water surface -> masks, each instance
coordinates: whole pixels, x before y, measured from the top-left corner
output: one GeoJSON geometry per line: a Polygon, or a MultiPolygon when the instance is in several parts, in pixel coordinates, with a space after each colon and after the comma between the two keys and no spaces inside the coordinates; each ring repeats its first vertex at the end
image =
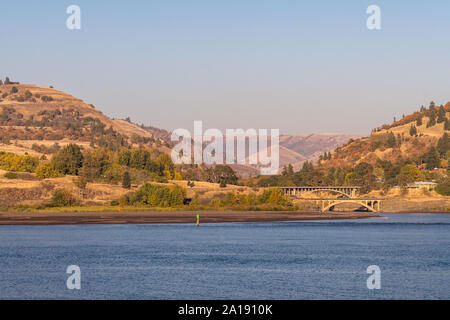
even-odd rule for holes
{"type": "Polygon", "coordinates": [[[167,225],[88,225],[66,226],[0,226],[0,299],[450,299],[450,215],[440,214],[386,214],[384,218],[359,220],[250,223],[203,224],[198,228],[191,224],[167,225]],[[367,277],[366,268],[370,265],[378,265],[381,269],[381,290],[368,290],[366,284],[367,277]],[[81,269],[81,290],[68,290],[66,268],[70,265],[78,265],[81,269]]]}

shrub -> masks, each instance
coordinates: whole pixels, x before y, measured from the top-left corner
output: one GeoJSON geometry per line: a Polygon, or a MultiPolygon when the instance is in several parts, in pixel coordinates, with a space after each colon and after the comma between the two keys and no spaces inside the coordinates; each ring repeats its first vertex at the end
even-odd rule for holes
{"type": "Polygon", "coordinates": [[[135,204],[140,204],[152,206],[166,207],[182,205],[185,197],[186,193],[185,189],[177,185],[173,186],[164,186],[146,183],[139,188],[136,192],[132,194],[129,200],[130,204],[137,205],[135,204]]]}
{"type": "Polygon", "coordinates": [[[73,183],[80,189],[84,190],[86,187],[88,182],[86,178],[82,177],[78,177],[73,179],[73,183]]]}
{"type": "Polygon", "coordinates": [[[215,207],[219,207],[221,205],[221,201],[220,199],[215,197],[216,198],[212,198],[209,203],[210,206],[215,207]]]}
{"type": "Polygon", "coordinates": [[[48,102],[53,101],[53,98],[50,96],[43,95],[45,96],[41,96],[41,100],[45,102],[48,102]]]}
{"type": "Polygon", "coordinates": [[[188,181],[187,184],[187,186],[192,188],[193,187],[195,186],[195,183],[190,181],[188,181]]]}
{"type": "Polygon", "coordinates": [[[447,178],[447,179],[437,185],[435,189],[439,194],[446,196],[450,196],[450,178],[447,178]]]}
{"type": "MultiPolygon", "coordinates": [[[[122,166],[118,164],[115,163],[109,166],[110,167],[105,166],[105,168],[107,167],[106,171],[104,172],[103,177],[108,183],[114,184],[118,184],[119,182],[123,182],[123,177],[126,170],[126,167],[122,166]]],[[[131,176],[130,179],[131,181],[131,176]]]]}
{"type": "Polygon", "coordinates": [[[8,172],[4,174],[4,177],[8,179],[16,179],[18,178],[18,174],[14,172],[8,172]]]}
{"type": "Polygon", "coordinates": [[[39,159],[37,157],[33,157],[28,155],[17,155],[10,153],[0,152],[0,169],[11,171],[33,172],[39,163],[39,159]]]}
{"type": "Polygon", "coordinates": [[[285,206],[290,204],[289,198],[285,195],[284,196],[282,192],[280,189],[276,188],[271,188],[263,191],[263,193],[257,197],[257,201],[261,204],[268,204],[285,206]]]}
{"type": "Polygon", "coordinates": [[[17,86],[16,88],[15,86],[11,88],[11,93],[13,94],[18,92],[17,86]]]}
{"type": "Polygon", "coordinates": [[[118,205],[122,206],[126,206],[129,205],[129,197],[128,195],[125,195],[121,196],[118,200],[118,205]]]}
{"type": "Polygon", "coordinates": [[[195,194],[191,201],[189,205],[192,206],[197,206],[201,204],[200,201],[199,195],[197,194],[195,194]]]}
{"type": "Polygon", "coordinates": [[[58,170],[56,170],[52,163],[48,162],[45,162],[38,166],[35,172],[38,177],[41,178],[45,179],[48,178],[53,178],[60,177],[60,174],[58,170]]]}
{"type": "Polygon", "coordinates": [[[64,189],[59,189],[54,192],[51,201],[50,206],[55,207],[65,207],[77,205],[78,203],[77,199],[68,191],[64,189]]]}

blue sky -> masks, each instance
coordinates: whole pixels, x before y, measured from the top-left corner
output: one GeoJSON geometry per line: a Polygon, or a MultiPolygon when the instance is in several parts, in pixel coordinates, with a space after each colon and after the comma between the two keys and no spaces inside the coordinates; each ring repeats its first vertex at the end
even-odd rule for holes
{"type": "Polygon", "coordinates": [[[0,13],[0,77],[8,76],[23,83],[51,85],[93,104],[109,116],[121,118],[130,116],[133,121],[168,129],[185,128],[192,130],[194,120],[203,120],[205,128],[278,128],[285,134],[330,132],[368,134],[372,128],[414,111],[433,100],[440,104],[450,101],[450,2],[352,0],[344,1],[286,1],[245,0],[209,1],[204,0],[164,1],[32,1],[16,0],[3,3],[0,13]],[[372,4],[381,6],[382,31],[371,31],[366,28],[366,8],[372,4]],[[73,31],[66,29],[66,8],[72,4],[80,5],[82,15],[82,29],[73,31]]]}

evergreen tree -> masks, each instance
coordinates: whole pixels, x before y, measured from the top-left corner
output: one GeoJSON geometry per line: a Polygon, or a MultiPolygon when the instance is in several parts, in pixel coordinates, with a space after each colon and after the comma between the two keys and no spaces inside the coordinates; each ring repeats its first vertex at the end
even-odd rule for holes
{"type": "Polygon", "coordinates": [[[409,132],[410,136],[414,136],[417,135],[417,130],[416,126],[412,125],[410,126],[410,130],[409,132]]]}
{"type": "Polygon", "coordinates": [[[441,123],[445,121],[446,117],[446,113],[444,107],[441,105],[438,111],[437,119],[437,123],[441,123]]]}
{"type": "Polygon", "coordinates": [[[131,179],[130,175],[128,171],[127,171],[123,174],[122,183],[122,187],[126,189],[132,188],[131,187],[131,179]]]}
{"type": "Polygon", "coordinates": [[[387,142],[387,147],[392,148],[394,148],[396,146],[396,142],[395,135],[391,132],[389,132],[387,142]]]}
{"type": "Polygon", "coordinates": [[[435,106],[435,102],[433,101],[431,101],[429,106],[429,110],[434,110],[435,106]]]}
{"type": "Polygon", "coordinates": [[[422,116],[421,115],[417,118],[416,123],[416,125],[419,126],[421,126],[423,122],[422,121],[422,116]]]}
{"type": "Polygon", "coordinates": [[[437,150],[440,156],[443,157],[445,156],[448,150],[450,150],[450,142],[449,135],[445,132],[443,136],[438,140],[437,146],[437,150]]]}
{"type": "Polygon", "coordinates": [[[450,123],[449,119],[446,118],[444,122],[444,130],[448,130],[446,131],[450,130],[450,123]]]}
{"type": "Polygon", "coordinates": [[[292,165],[290,164],[289,163],[287,170],[288,175],[291,176],[294,174],[294,170],[292,165]]]}
{"type": "Polygon", "coordinates": [[[432,169],[436,168],[440,166],[439,155],[435,147],[431,147],[429,151],[424,155],[424,161],[426,164],[427,169],[432,169]]]}
{"type": "Polygon", "coordinates": [[[427,128],[434,126],[436,123],[436,116],[434,112],[431,112],[429,115],[430,118],[427,124],[427,128]]]}

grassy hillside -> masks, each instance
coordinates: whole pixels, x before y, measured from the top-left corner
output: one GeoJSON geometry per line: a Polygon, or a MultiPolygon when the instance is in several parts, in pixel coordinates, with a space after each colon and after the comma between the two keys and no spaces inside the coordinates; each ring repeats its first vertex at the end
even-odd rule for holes
{"type": "Polygon", "coordinates": [[[70,95],[51,88],[33,85],[11,84],[2,84],[0,88],[0,141],[3,145],[0,150],[7,151],[27,152],[35,154],[52,153],[46,150],[56,143],[62,146],[74,142],[86,148],[93,147],[112,147],[117,148],[131,146],[143,146],[163,149],[169,145],[163,133],[159,129],[156,136],[152,133],[153,127],[142,127],[125,120],[111,119],[94,107],[70,95]]]}
{"type": "Polygon", "coordinates": [[[374,130],[370,136],[358,139],[354,139],[345,145],[339,147],[334,151],[330,160],[324,161],[321,164],[327,167],[348,166],[364,162],[375,164],[380,160],[395,161],[400,158],[407,159],[415,159],[419,158],[431,147],[436,147],[439,139],[443,136],[445,132],[449,132],[450,102],[445,105],[438,107],[431,103],[431,108],[423,109],[405,117],[389,125],[385,125],[374,130]],[[441,119],[437,118],[441,112],[441,119]]]}

